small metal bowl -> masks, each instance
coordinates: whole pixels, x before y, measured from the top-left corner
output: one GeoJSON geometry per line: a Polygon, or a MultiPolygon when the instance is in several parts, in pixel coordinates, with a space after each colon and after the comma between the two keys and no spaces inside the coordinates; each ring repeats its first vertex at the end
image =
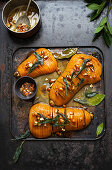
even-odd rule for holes
{"type": "Polygon", "coordinates": [[[11,11],[15,9],[15,8],[19,6],[26,5],[28,4],[28,0],[11,0],[7,2],[4,7],[2,11],[2,20],[5,26],[9,31],[11,33],[15,36],[21,38],[27,38],[31,36],[36,33],[39,29],[41,24],[40,19],[40,10],[38,6],[34,0],[32,0],[31,4],[30,5],[31,7],[36,9],[39,19],[35,27],[30,30],[26,32],[15,32],[9,29],[6,24],[7,24],[7,19],[11,11]]]}
{"type": "Polygon", "coordinates": [[[29,100],[35,97],[37,90],[37,85],[34,79],[30,77],[26,76],[19,78],[16,82],[14,86],[14,88],[16,95],[20,98],[24,100],[29,100]],[[21,95],[23,94],[20,92],[20,88],[22,85],[23,84],[26,82],[35,84],[34,85],[34,87],[35,89],[32,95],[28,96],[21,95]]]}

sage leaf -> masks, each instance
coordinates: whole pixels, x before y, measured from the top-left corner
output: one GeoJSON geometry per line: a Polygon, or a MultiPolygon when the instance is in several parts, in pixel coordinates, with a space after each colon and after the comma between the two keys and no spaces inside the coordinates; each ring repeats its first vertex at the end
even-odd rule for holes
{"type": "Polygon", "coordinates": [[[13,161],[15,164],[18,160],[22,151],[22,147],[24,143],[24,142],[23,140],[19,147],[17,147],[16,151],[13,157],[13,161]]]}
{"type": "Polygon", "coordinates": [[[98,125],[96,133],[97,137],[102,133],[103,129],[103,123],[99,124],[101,125],[98,125]]]}
{"type": "Polygon", "coordinates": [[[105,95],[103,94],[96,94],[96,95],[88,99],[88,102],[90,106],[95,106],[101,103],[102,101],[105,97],[105,95]]]}
{"type": "Polygon", "coordinates": [[[98,16],[104,8],[106,4],[106,0],[104,0],[100,5],[97,11],[98,16]]]}
{"type": "Polygon", "coordinates": [[[95,10],[91,15],[91,17],[90,22],[94,20],[98,15],[95,10]]]}
{"type": "Polygon", "coordinates": [[[104,25],[107,21],[107,16],[103,18],[100,23],[100,27],[104,25]]]}
{"type": "Polygon", "coordinates": [[[24,134],[19,137],[17,137],[14,139],[12,140],[19,140],[27,138],[30,134],[30,130],[28,129],[24,134]]]}
{"type": "Polygon", "coordinates": [[[37,61],[31,66],[33,67],[30,67],[28,74],[29,74],[36,68],[37,68],[38,65],[43,65],[44,59],[35,51],[34,50],[34,54],[37,58],[37,61]]]}
{"type": "Polygon", "coordinates": [[[99,5],[95,3],[91,3],[93,4],[88,4],[87,7],[92,10],[97,10],[99,7],[99,5]]]}
{"type": "Polygon", "coordinates": [[[98,26],[95,31],[94,34],[95,32],[95,34],[100,32],[104,27],[105,26],[98,26]]]}
{"type": "Polygon", "coordinates": [[[85,92],[85,96],[88,98],[94,97],[97,93],[98,95],[98,92],[89,92],[91,93],[85,92]]]}
{"type": "Polygon", "coordinates": [[[38,115],[46,120],[49,119],[43,115],[39,113],[37,113],[38,115]]]}
{"type": "Polygon", "coordinates": [[[92,97],[87,99],[82,99],[84,100],[75,98],[74,101],[80,103],[80,104],[84,104],[90,106],[95,106],[101,103],[105,97],[105,95],[103,94],[96,94],[96,95],[92,97]]]}
{"type": "Polygon", "coordinates": [[[60,114],[65,120],[65,121],[69,122],[68,118],[64,115],[61,113],[57,113],[60,114]]]}
{"type": "Polygon", "coordinates": [[[82,71],[83,70],[85,69],[86,71],[86,63],[89,62],[89,59],[85,59],[82,64],[82,67],[75,77],[73,78],[74,75],[75,73],[74,71],[71,75],[71,86],[73,81],[73,80],[74,79],[79,75],[82,71]]]}
{"type": "Polygon", "coordinates": [[[84,105],[89,105],[88,101],[84,99],[83,100],[81,99],[75,98],[73,101],[77,102],[84,105]]]}
{"type": "Polygon", "coordinates": [[[100,37],[101,33],[100,31],[99,33],[95,34],[92,41],[93,42],[100,37]]]}
{"type": "Polygon", "coordinates": [[[70,87],[66,79],[64,77],[63,80],[65,83],[66,84],[65,89],[65,94],[67,97],[67,88],[71,88],[70,87]]]}
{"type": "Polygon", "coordinates": [[[107,29],[104,29],[103,36],[103,38],[107,46],[110,47],[111,43],[111,41],[110,36],[106,30],[107,29]]]}
{"type": "Polygon", "coordinates": [[[98,17],[104,8],[106,4],[106,0],[104,0],[99,6],[98,10],[94,13],[93,12],[93,16],[92,16],[90,21],[92,21],[98,17]]]}
{"type": "Polygon", "coordinates": [[[111,35],[112,35],[112,29],[108,21],[107,23],[107,27],[111,35]]]}
{"type": "Polygon", "coordinates": [[[55,58],[60,59],[62,59],[69,58],[76,54],[76,53],[78,50],[78,48],[67,48],[69,49],[65,49],[65,50],[61,52],[61,54],[56,53],[58,54],[55,53],[54,55],[58,56],[55,58]]]}

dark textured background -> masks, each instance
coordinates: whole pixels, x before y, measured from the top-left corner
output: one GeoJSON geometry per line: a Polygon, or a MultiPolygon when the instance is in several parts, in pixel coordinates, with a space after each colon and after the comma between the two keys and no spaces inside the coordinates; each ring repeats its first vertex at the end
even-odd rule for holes
{"type": "MultiPolygon", "coordinates": [[[[106,170],[104,169],[112,170],[112,87],[112,45],[110,49],[106,47],[101,37],[97,41],[92,44],[93,33],[99,22],[99,20],[90,23],[87,16],[90,12],[90,10],[86,8],[84,1],[75,0],[73,1],[38,1],[38,5],[40,6],[42,22],[42,26],[40,30],[37,34],[30,38],[25,40],[16,38],[9,34],[3,25],[1,17],[1,10],[0,13],[0,82],[1,80],[0,87],[0,128],[0,169],[3,170],[7,169],[16,170],[36,170],[34,169],[42,170],[70,170],[74,169],[81,170],[106,170]],[[104,137],[99,140],[95,141],[41,141],[25,142],[22,154],[18,163],[14,165],[11,164],[11,160],[15,150],[19,143],[15,143],[11,142],[11,138],[9,130],[10,99],[11,79],[11,66],[12,54],[17,47],[26,46],[40,46],[43,45],[47,46],[88,45],[95,45],[103,51],[105,59],[105,65],[106,99],[106,113],[107,117],[106,122],[106,133],[104,137]]],[[[0,1],[0,6],[2,9],[4,2],[0,1]]],[[[112,12],[111,14],[110,21],[112,21],[112,12]]]]}

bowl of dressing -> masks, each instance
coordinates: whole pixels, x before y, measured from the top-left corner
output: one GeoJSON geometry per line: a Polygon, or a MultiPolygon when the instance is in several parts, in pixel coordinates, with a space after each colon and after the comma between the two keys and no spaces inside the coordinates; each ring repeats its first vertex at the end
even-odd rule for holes
{"type": "Polygon", "coordinates": [[[27,29],[27,25],[21,24],[20,25],[16,27],[16,23],[19,17],[23,15],[24,15],[25,12],[28,4],[28,0],[9,0],[5,5],[2,12],[2,19],[5,26],[9,31],[10,32],[15,36],[21,38],[27,38],[31,36],[37,32],[39,30],[40,26],[40,11],[38,6],[34,0],[31,1],[30,7],[28,11],[27,15],[30,21],[30,25],[29,29],[27,29]]]}

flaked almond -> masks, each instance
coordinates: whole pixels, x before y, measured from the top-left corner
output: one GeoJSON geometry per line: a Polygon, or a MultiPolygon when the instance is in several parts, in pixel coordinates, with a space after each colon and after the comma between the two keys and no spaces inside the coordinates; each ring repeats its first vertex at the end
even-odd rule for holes
{"type": "Polygon", "coordinates": [[[63,88],[61,87],[58,89],[61,91],[63,91],[63,88]]]}
{"type": "Polygon", "coordinates": [[[93,85],[91,83],[90,87],[93,88],[93,85]]]}
{"type": "Polygon", "coordinates": [[[40,118],[40,121],[43,121],[44,119],[45,118],[40,118]]]}
{"type": "Polygon", "coordinates": [[[73,115],[73,112],[69,112],[70,115],[73,115]]]}
{"type": "Polygon", "coordinates": [[[64,109],[66,106],[67,105],[63,105],[64,109]]]}
{"type": "Polygon", "coordinates": [[[48,78],[45,78],[45,81],[48,81],[48,78]]]}
{"type": "Polygon", "coordinates": [[[60,75],[61,73],[61,71],[58,71],[57,74],[60,75]]]}
{"type": "Polygon", "coordinates": [[[34,121],[34,125],[38,125],[38,122],[36,121],[34,121]]]}
{"type": "Polygon", "coordinates": [[[72,76],[68,75],[66,76],[68,81],[71,81],[71,77],[72,76]]]}
{"type": "Polygon", "coordinates": [[[56,80],[57,79],[52,79],[48,82],[51,84],[55,82],[56,80]]]}
{"type": "Polygon", "coordinates": [[[60,119],[60,122],[63,123],[65,121],[62,119],[60,119]]]}
{"type": "Polygon", "coordinates": [[[47,91],[50,91],[51,88],[49,87],[48,86],[47,91]]]}
{"type": "Polygon", "coordinates": [[[47,59],[48,57],[49,56],[44,56],[44,59],[47,59]]]}
{"type": "Polygon", "coordinates": [[[50,100],[50,105],[53,106],[55,105],[54,101],[50,100]]]}

